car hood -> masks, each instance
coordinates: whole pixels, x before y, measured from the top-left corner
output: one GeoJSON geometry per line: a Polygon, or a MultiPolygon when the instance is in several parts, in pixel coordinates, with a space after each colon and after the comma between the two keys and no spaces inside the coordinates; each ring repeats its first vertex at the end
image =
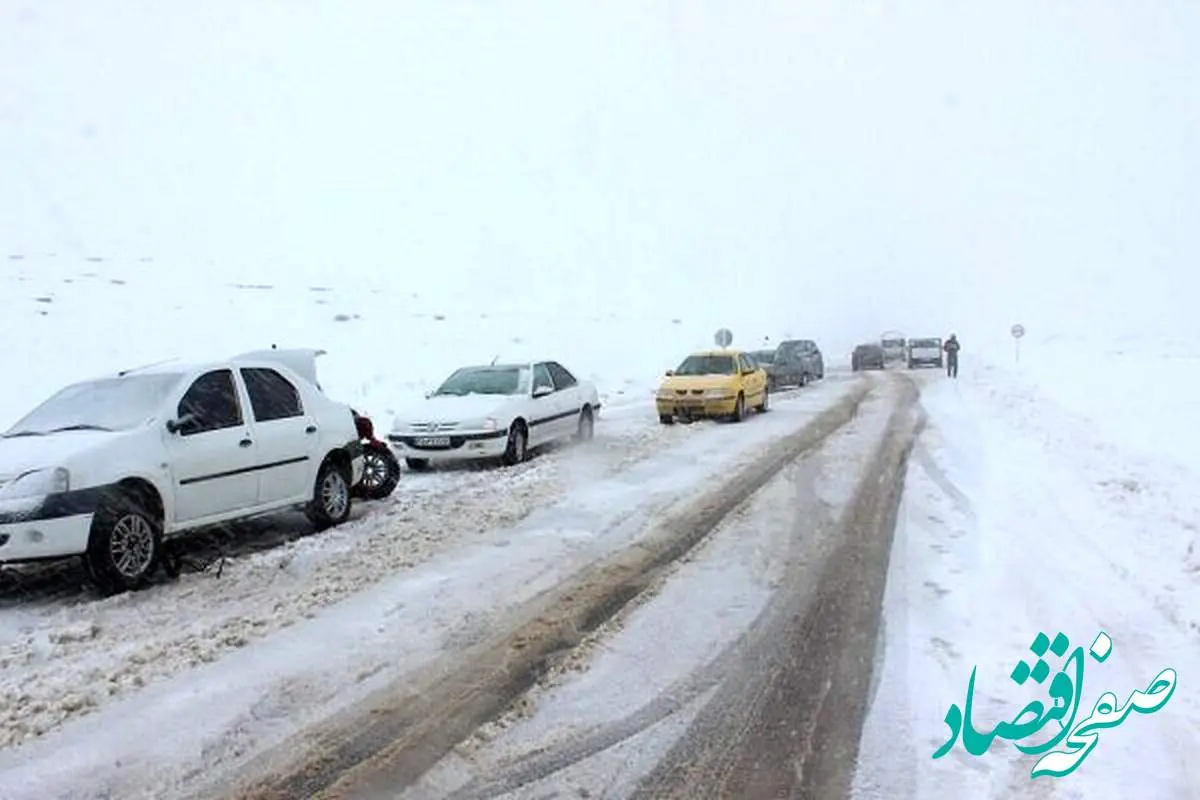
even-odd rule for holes
{"type": "Polygon", "coordinates": [[[425,399],[424,401],[408,408],[397,416],[397,425],[430,422],[458,422],[486,417],[496,412],[513,399],[511,396],[497,395],[468,395],[462,396],[440,395],[425,399]]]}
{"type": "Polygon", "coordinates": [[[735,376],[723,375],[682,376],[676,375],[667,377],[660,386],[661,390],[683,390],[720,389],[732,387],[736,384],[735,376]]]}
{"type": "Polygon", "coordinates": [[[122,435],[118,432],[96,431],[66,431],[46,435],[0,438],[0,485],[30,470],[61,466],[74,456],[94,449],[122,435]]]}

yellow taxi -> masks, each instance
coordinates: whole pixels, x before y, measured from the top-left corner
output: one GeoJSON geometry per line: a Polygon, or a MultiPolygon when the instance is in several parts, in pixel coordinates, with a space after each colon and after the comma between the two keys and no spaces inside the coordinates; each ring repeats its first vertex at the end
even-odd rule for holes
{"type": "Polygon", "coordinates": [[[766,372],[743,350],[719,349],[693,353],[683,360],[676,369],[668,372],[656,395],[656,405],[661,424],[672,424],[676,418],[686,421],[701,418],[727,418],[738,423],[745,417],[747,406],[761,413],[768,410],[768,381],[766,372]]]}

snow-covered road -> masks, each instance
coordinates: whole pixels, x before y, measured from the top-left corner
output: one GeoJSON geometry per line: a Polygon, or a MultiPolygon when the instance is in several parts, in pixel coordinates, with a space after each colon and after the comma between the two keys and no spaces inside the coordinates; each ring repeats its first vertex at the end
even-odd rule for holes
{"type": "Polygon", "coordinates": [[[1188,569],[1188,494],[1178,469],[1127,458],[1044,398],[1028,398],[982,374],[974,381],[931,383],[922,396],[930,421],[912,459],[885,602],[885,664],[862,740],[855,795],[859,800],[910,797],[1185,798],[1200,793],[1200,697],[1191,681],[1200,672],[1195,573],[1188,569]],[[1074,773],[1061,778],[1030,776],[1040,754],[1022,754],[1014,744],[1033,749],[1061,730],[1058,722],[1010,742],[1001,735],[982,756],[968,755],[960,741],[938,761],[932,756],[952,735],[944,717],[953,703],[964,709],[971,669],[977,669],[971,715],[974,729],[985,733],[1010,720],[1031,700],[1052,707],[1048,691],[1065,658],[1044,653],[1051,675],[1019,685],[1010,675],[1022,659],[1032,667],[1038,659],[1029,650],[1040,632],[1052,641],[1060,632],[1086,655],[1075,723],[1087,718],[1104,692],[1112,692],[1123,705],[1134,690],[1146,691],[1164,668],[1176,669],[1179,687],[1159,712],[1131,715],[1122,726],[1099,731],[1099,742],[1074,773]],[[1102,631],[1112,640],[1112,655],[1102,664],[1086,653],[1102,631]]]}
{"type": "Polygon", "coordinates": [[[169,797],[198,789],[200,776],[216,780],[291,736],[445,655],[462,650],[488,634],[507,613],[603,555],[628,544],[664,508],[689,501],[689,491],[756,459],[767,445],[804,426],[816,413],[848,397],[860,381],[831,379],[773,405],[773,412],[738,425],[660,426],[646,408],[629,407],[611,414],[592,445],[549,454],[517,469],[408,475],[392,501],[344,528],[230,561],[219,579],[206,571],[142,592],[99,602],[55,599],[5,609],[5,652],[1,676],[8,743],[26,742],[0,753],[0,797],[13,798],[132,796],[169,797]]]}
{"type": "MultiPolygon", "coordinates": [[[[757,682],[761,676],[746,674],[744,657],[783,609],[776,601],[784,598],[789,614],[800,604],[813,605],[821,575],[842,540],[841,529],[876,449],[891,431],[889,425],[899,388],[864,401],[855,419],[819,447],[790,464],[734,512],[708,539],[632,606],[594,633],[501,720],[484,727],[401,796],[406,800],[571,797],[625,797],[646,795],[646,783],[665,763],[681,759],[704,735],[692,728],[719,691],[757,682]]],[[[718,733],[728,751],[739,750],[751,731],[733,723],[718,733]]],[[[706,777],[703,786],[706,796],[740,796],[727,793],[706,777]]],[[[702,785],[672,786],[673,796],[692,796],[702,785]]]]}

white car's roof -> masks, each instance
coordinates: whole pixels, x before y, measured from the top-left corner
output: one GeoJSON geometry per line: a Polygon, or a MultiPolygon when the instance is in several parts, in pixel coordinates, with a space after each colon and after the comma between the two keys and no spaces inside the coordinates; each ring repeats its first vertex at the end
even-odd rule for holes
{"type": "Polygon", "coordinates": [[[476,370],[493,369],[502,370],[506,369],[527,368],[536,362],[507,362],[503,363],[458,366],[455,371],[466,370],[476,370]]]}
{"type": "Polygon", "coordinates": [[[296,348],[292,349],[271,349],[247,352],[225,360],[200,361],[176,358],[143,366],[136,366],[103,377],[119,377],[129,374],[182,374],[220,368],[240,364],[279,364],[285,366],[316,385],[315,359],[328,351],[314,348],[296,348]]]}

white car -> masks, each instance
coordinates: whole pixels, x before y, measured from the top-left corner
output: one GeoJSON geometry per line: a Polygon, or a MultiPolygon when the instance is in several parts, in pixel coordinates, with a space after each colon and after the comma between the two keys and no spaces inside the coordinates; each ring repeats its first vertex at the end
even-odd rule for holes
{"type": "Polygon", "coordinates": [[[430,463],[498,458],[507,466],[525,461],[528,451],[556,440],[572,438],[582,441],[591,440],[601,405],[596,387],[590,382],[577,380],[565,367],[554,361],[465,367],[456,371],[421,403],[397,416],[388,439],[412,470],[428,469],[430,463]]]}
{"type": "Polygon", "coordinates": [[[74,384],[56,393],[0,436],[0,564],[82,556],[89,575],[103,593],[112,594],[145,585],[160,562],[164,538],[199,527],[302,505],[318,529],[339,524],[349,518],[352,486],[360,479],[364,463],[351,409],[326,397],[315,383],[315,359],[323,350],[262,351],[208,364],[164,364],[74,384]]]}

